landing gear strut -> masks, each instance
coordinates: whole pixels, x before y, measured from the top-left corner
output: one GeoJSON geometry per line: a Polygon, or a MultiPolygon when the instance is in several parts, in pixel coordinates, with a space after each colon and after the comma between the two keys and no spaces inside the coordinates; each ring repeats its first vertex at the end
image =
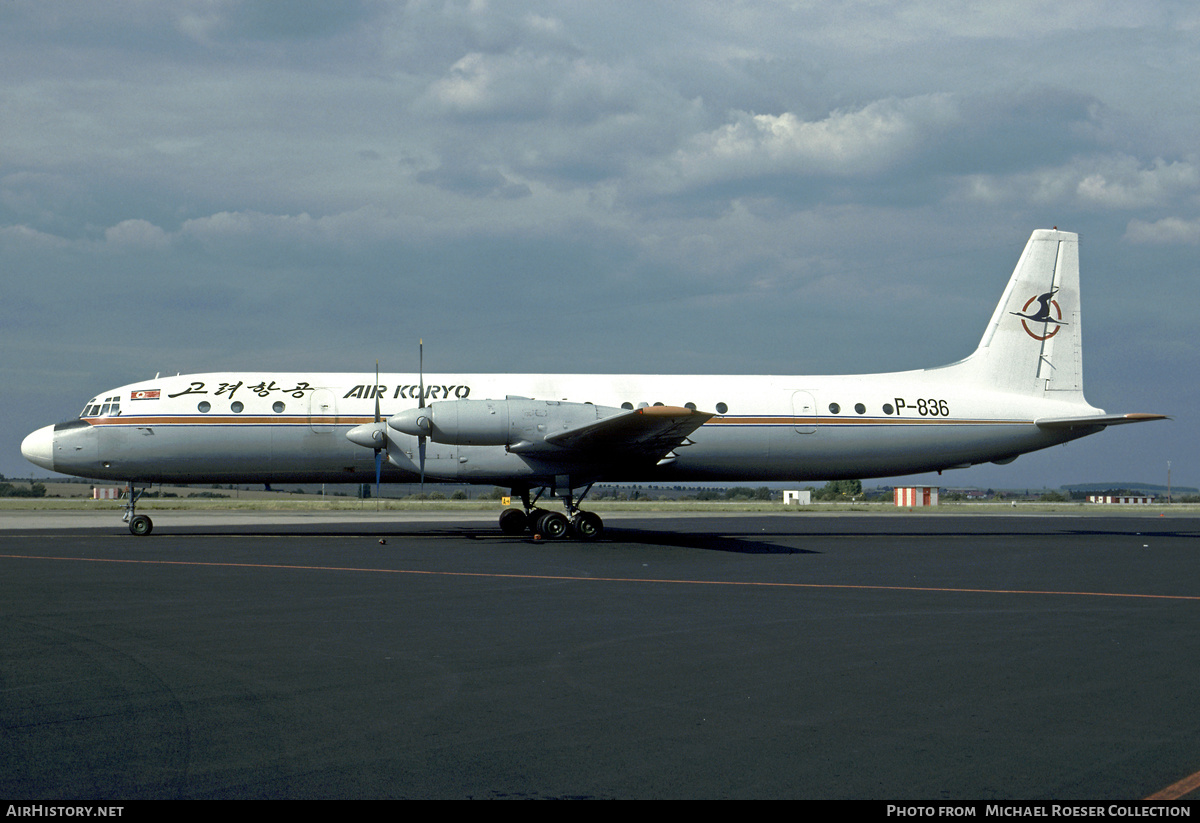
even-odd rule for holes
{"type": "Polygon", "coordinates": [[[603,532],[603,520],[595,513],[582,511],[578,507],[593,485],[589,483],[576,498],[569,487],[551,495],[561,497],[566,510],[565,514],[537,508],[536,503],[548,488],[542,486],[531,500],[529,488],[513,489],[513,495],[521,498],[523,510],[507,509],[501,513],[499,523],[502,532],[511,535],[519,535],[528,531],[545,539],[560,539],[572,535],[581,540],[591,541],[599,538],[603,532]]]}
{"type": "Polygon", "coordinates": [[[137,490],[132,481],[126,486],[126,507],[122,520],[128,523],[128,527],[131,533],[136,536],[145,536],[150,534],[153,528],[151,517],[136,514],[136,503],[146,489],[137,490]]]}

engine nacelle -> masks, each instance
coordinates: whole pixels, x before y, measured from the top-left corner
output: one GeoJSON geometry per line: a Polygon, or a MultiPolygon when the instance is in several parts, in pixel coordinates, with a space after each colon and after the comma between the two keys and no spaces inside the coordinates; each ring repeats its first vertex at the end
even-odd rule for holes
{"type": "Polygon", "coordinates": [[[388,421],[388,427],[412,436],[427,436],[433,442],[457,445],[496,446],[536,448],[546,436],[571,429],[622,413],[621,409],[562,401],[533,400],[525,398],[510,398],[503,400],[470,400],[435,401],[424,408],[410,409],[392,416],[388,421]]]}

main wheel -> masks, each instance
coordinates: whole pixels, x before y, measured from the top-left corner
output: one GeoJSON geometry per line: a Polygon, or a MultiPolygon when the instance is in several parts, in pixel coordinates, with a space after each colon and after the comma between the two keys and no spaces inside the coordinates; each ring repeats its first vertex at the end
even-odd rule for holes
{"type": "Polygon", "coordinates": [[[581,511],[577,513],[571,522],[575,535],[582,540],[588,541],[598,539],[603,532],[603,526],[602,519],[594,513],[581,511]]]}
{"type": "Polygon", "coordinates": [[[529,520],[524,511],[517,509],[506,509],[500,514],[499,521],[499,525],[502,533],[509,535],[517,535],[525,533],[529,526],[529,520]]]}
{"type": "Polygon", "coordinates": [[[541,535],[547,539],[560,539],[568,533],[569,523],[565,515],[558,512],[545,512],[536,522],[534,529],[535,533],[541,535]]]}
{"type": "Polygon", "coordinates": [[[129,522],[129,529],[132,534],[136,536],[145,536],[151,533],[153,526],[151,518],[145,515],[135,515],[129,522]]]}

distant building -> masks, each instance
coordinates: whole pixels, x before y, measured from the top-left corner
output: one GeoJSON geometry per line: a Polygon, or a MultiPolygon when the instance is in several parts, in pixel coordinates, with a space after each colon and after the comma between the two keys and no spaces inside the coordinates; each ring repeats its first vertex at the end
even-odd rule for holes
{"type": "Polygon", "coordinates": [[[1146,505],[1154,503],[1156,498],[1152,496],[1118,495],[1089,495],[1087,498],[1088,502],[1104,504],[1127,504],[1146,505]]]}
{"type": "Polygon", "coordinates": [[[805,490],[783,490],[783,501],[785,505],[811,505],[811,491],[805,490]]]}
{"type": "Polygon", "coordinates": [[[99,500],[104,499],[108,500],[115,499],[119,499],[121,491],[118,487],[93,487],[93,499],[99,500]]]}
{"type": "Polygon", "coordinates": [[[934,506],[938,505],[938,487],[922,486],[896,487],[894,491],[895,505],[899,507],[915,507],[934,506]]]}

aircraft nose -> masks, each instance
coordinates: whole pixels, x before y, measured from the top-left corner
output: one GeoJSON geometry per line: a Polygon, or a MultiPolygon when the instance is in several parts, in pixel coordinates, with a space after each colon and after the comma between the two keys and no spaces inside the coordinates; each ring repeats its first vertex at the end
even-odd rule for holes
{"type": "Polygon", "coordinates": [[[55,437],[53,424],[37,430],[27,436],[22,442],[21,451],[25,458],[39,467],[49,470],[54,471],[53,458],[54,443],[55,437]]]}

